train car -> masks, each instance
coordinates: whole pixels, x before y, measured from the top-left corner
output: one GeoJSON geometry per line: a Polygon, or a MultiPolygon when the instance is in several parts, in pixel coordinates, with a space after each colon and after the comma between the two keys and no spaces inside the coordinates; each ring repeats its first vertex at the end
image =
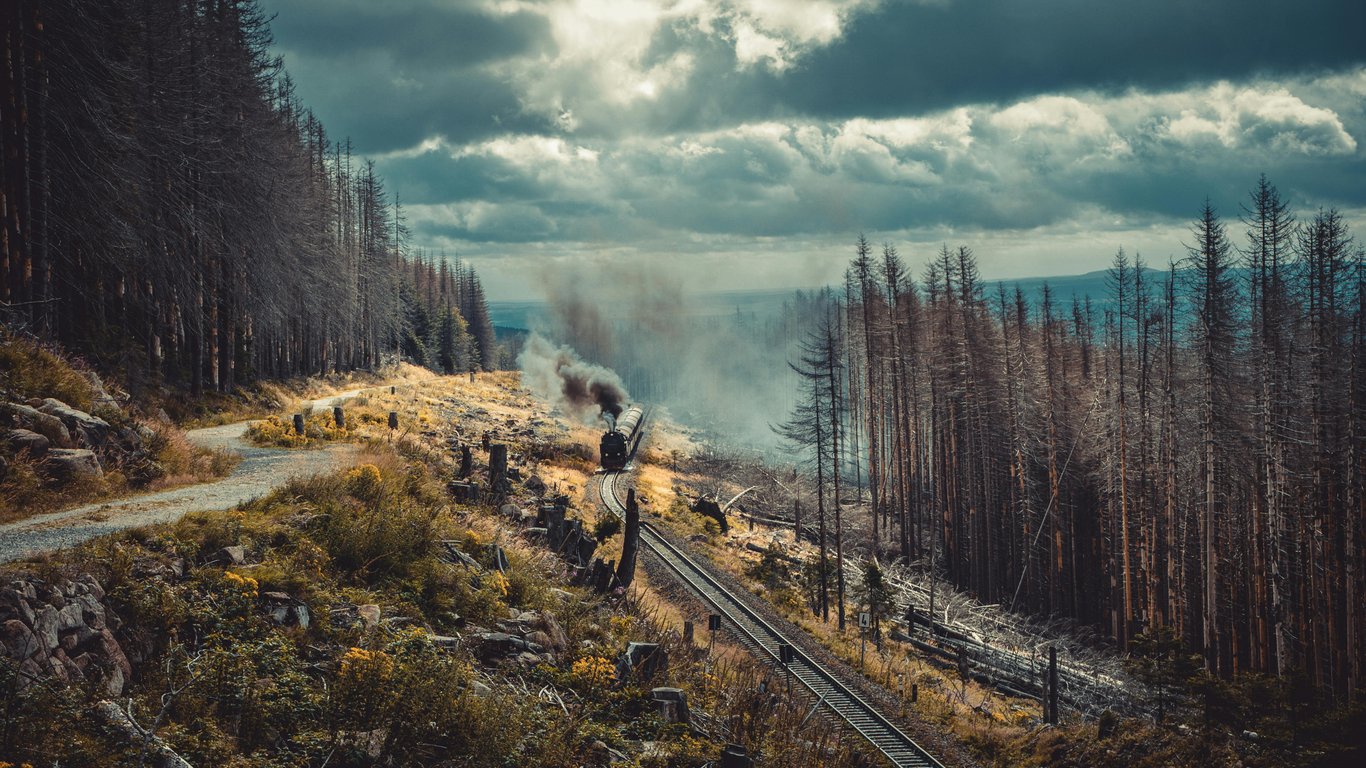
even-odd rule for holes
{"type": "Polygon", "coordinates": [[[631,406],[617,417],[612,428],[605,432],[600,442],[600,455],[601,465],[604,470],[613,471],[624,469],[631,453],[639,439],[640,424],[643,417],[643,410],[638,406],[631,406]]]}

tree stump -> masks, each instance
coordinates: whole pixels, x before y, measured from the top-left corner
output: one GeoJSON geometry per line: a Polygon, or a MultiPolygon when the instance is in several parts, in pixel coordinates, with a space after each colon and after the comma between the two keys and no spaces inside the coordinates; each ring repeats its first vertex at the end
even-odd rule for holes
{"type": "Polygon", "coordinates": [[[334,406],[333,411],[334,425],[339,429],[344,429],[345,427],[344,409],[340,406],[334,406]]]}
{"type": "Polygon", "coordinates": [[[743,746],[735,744],[728,744],[724,749],[721,754],[720,764],[721,768],[751,768],[753,761],[748,755],[747,751],[743,746]]]}
{"type": "Polygon", "coordinates": [[[629,587],[633,579],[636,564],[640,532],[640,518],[635,489],[631,487],[628,491],[626,506],[626,521],[622,547],[621,561],[616,574],[618,583],[623,587],[629,587]]]}
{"type": "Polygon", "coordinates": [[[651,690],[651,698],[658,706],[661,719],[666,723],[676,723],[687,725],[691,722],[686,693],[681,689],[670,687],[658,687],[651,690]]]}
{"type": "Polygon", "coordinates": [[[489,449],[489,487],[496,488],[506,480],[508,463],[508,453],[506,444],[490,444],[489,449]]]}
{"type": "Polygon", "coordinates": [[[296,435],[303,436],[305,433],[305,416],[301,413],[293,414],[293,424],[296,435]]]}

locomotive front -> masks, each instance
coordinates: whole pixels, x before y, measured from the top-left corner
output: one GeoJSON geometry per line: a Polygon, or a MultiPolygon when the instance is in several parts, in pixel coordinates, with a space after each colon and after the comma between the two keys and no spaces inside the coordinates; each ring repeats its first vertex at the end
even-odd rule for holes
{"type": "Polygon", "coordinates": [[[613,427],[603,434],[600,445],[601,466],[605,470],[614,471],[624,469],[629,458],[643,413],[639,406],[632,406],[623,412],[615,421],[613,427]]]}

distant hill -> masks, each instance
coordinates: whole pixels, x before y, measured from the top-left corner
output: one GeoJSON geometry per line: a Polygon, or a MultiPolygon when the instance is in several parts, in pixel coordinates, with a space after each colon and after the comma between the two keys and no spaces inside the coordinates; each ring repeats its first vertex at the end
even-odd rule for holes
{"type": "MultiPolygon", "coordinates": [[[[1045,282],[1052,289],[1055,305],[1060,308],[1070,307],[1074,297],[1079,300],[1091,297],[1094,309],[1102,309],[1110,304],[1107,270],[1098,270],[1082,274],[984,281],[984,292],[989,300],[994,299],[1001,284],[1005,286],[1008,296],[1013,297],[1014,287],[1019,286],[1032,306],[1041,300],[1045,282]]],[[[686,295],[685,302],[690,317],[722,316],[737,313],[766,317],[777,315],[785,303],[790,302],[796,293],[796,289],[760,289],[711,292],[686,295]]],[[[489,313],[493,324],[504,332],[515,330],[528,331],[551,326],[553,318],[547,302],[541,301],[489,301],[489,313]]],[[[1145,268],[1145,275],[1155,290],[1166,279],[1167,271],[1145,268]]],[[[609,306],[600,308],[606,318],[628,315],[624,307],[619,312],[609,306]]]]}
{"type": "MultiPolygon", "coordinates": [[[[1052,292],[1055,307],[1066,309],[1071,306],[1074,298],[1084,302],[1089,296],[1096,311],[1110,306],[1111,301],[1108,280],[1108,270],[1098,270],[1078,275],[1055,276],[992,281],[985,282],[985,292],[988,299],[995,298],[999,285],[1004,285],[1009,299],[1013,299],[1014,290],[1018,285],[1032,306],[1037,306],[1042,299],[1044,284],[1048,285],[1052,292]]],[[[1157,295],[1158,287],[1167,279],[1168,271],[1144,267],[1144,279],[1153,287],[1153,295],[1157,295]]]]}

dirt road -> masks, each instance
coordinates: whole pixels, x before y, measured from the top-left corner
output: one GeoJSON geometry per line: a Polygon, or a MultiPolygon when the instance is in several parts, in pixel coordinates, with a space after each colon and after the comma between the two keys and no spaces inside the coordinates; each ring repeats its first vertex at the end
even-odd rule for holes
{"type": "MultiPolygon", "coordinates": [[[[93,504],[30,518],[0,526],[0,563],[21,559],[35,554],[72,546],[96,537],[139,526],[173,521],[192,511],[224,510],[265,494],[294,476],[312,476],[350,465],[358,454],[358,447],[351,444],[339,444],[316,450],[296,450],[253,446],[244,437],[250,421],[194,430],[185,433],[191,442],[209,448],[221,448],[241,454],[243,459],[228,477],[214,482],[181,487],[161,492],[93,504]]],[[[357,389],[313,401],[313,408],[330,408],[358,395],[363,390],[357,389]]]]}

